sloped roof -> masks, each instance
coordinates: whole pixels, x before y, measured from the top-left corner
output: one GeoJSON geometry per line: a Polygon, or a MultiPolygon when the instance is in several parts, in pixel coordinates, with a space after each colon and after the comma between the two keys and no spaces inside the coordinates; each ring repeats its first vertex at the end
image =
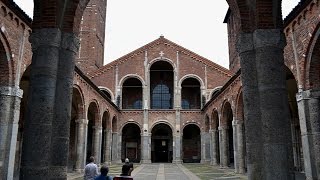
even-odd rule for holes
{"type": "Polygon", "coordinates": [[[160,44],[164,44],[172,47],[173,48],[186,55],[197,61],[201,62],[214,69],[230,77],[231,77],[232,72],[229,70],[217,64],[212,61],[205,58],[181,46],[165,38],[163,37],[165,36],[160,36],[159,38],[135,50],[111,62],[100,68],[99,69],[89,73],[88,76],[91,78],[97,77],[115,66],[124,62],[138,55],[139,54],[146,52],[145,51],[150,49],[160,44]]]}

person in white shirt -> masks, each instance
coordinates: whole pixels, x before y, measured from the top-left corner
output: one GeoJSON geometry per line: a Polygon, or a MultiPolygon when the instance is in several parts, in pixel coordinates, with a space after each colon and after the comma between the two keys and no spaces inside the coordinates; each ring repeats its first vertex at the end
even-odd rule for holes
{"type": "Polygon", "coordinates": [[[94,180],[94,179],[98,174],[98,167],[94,162],[95,160],[93,156],[92,155],[89,159],[89,163],[85,166],[84,175],[84,180],[94,180]]]}

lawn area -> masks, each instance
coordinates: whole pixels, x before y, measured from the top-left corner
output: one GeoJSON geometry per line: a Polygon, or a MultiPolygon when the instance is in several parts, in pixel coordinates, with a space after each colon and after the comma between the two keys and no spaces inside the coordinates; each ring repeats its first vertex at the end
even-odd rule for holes
{"type": "Polygon", "coordinates": [[[244,175],[242,175],[234,173],[234,169],[228,169],[230,168],[224,169],[222,169],[218,166],[214,166],[207,164],[196,164],[189,163],[191,164],[185,163],[184,162],[183,166],[200,178],[202,180],[211,180],[220,179],[245,180],[249,179],[244,175]]]}

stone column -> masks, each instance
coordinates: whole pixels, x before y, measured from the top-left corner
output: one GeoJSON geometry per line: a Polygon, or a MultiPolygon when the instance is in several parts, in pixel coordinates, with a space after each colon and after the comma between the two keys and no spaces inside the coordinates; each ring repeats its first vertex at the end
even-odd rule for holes
{"type": "Polygon", "coordinates": [[[245,172],[245,152],[244,135],[244,131],[243,120],[236,120],[237,138],[237,155],[238,169],[238,173],[244,174],[245,172]]]}
{"type": "MultiPolygon", "coordinates": [[[[233,142],[232,146],[233,145],[234,166],[235,172],[237,173],[239,172],[238,165],[238,155],[236,154],[238,154],[237,150],[238,152],[237,145],[237,126],[236,121],[234,118],[232,121],[233,140],[232,144],[233,142]]],[[[229,156],[231,156],[230,153],[229,156]]]]}
{"type": "Polygon", "coordinates": [[[100,159],[101,153],[101,148],[100,143],[101,145],[100,141],[101,142],[100,138],[102,133],[102,127],[100,126],[96,126],[92,128],[94,129],[93,136],[93,155],[95,158],[95,160],[96,164],[100,164],[100,163],[101,157],[100,159]]]}
{"type": "MultiPolygon", "coordinates": [[[[176,123],[175,130],[177,132],[171,132],[174,134],[172,134],[174,139],[173,140],[173,162],[176,163],[182,163],[181,150],[182,142],[180,124],[180,117],[181,119],[180,110],[180,102],[177,101],[175,104],[176,104],[176,118],[175,125],[176,123]]],[[[180,93],[177,93],[176,98],[177,100],[180,96],[181,97],[180,93]]]]}
{"type": "Polygon", "coordinates": [[[304,160],[306,180],[310,180],[319,179],[320,175],[320,134],[320,91],[312,90],[306,90],[308,91],[303,91],[297,94],[297,98],[299,114],[301,132],[302,140],[302,144],[304,160]]]}
{"type": "Polygon", "coordinates": [[[77,128],[76,126],[77,132],[77,136],[76,141],[77,139],[76,146],[76,160],[75,171],[80,172],[84,169],[85,163],[83,158],[85,155],[85,148],[86,144],[85,143],[86,135],[85,130],[88,123],[88,120],[86,119],[79,119],[75,121],[77,124],[77,128]]]}
{"type": "Polygon", "coordinates": [[[119,155],[121,155],[121,151],[119,149],[119,144],[118,146],[119,140],[120,142],[120,144],[121,146],[121,142],[119,138],[119,136],[117,132],[112,132],[112,157],[111,159],[113,163],[117,163],[120,162],[120,158],[119,155]]]}
{"type": "Polygon", "coordinates": [[[20,112],[20,103],[22,96],[23,92],[21,89],[14,87],[2,86],[0,89],[0,147],[0,179],[13,179],[14,168],[16,148],[18,129],[18,124],[20,112]]]}
{"type": "MultiPolygon", "coordinates": [[[[61,39],[61,30],[53,28],[51,29],[35,29],[31,35],[30,40],[32,44],[33,57],[32,58],[32,68],[30,76],[30,83],[28,101],[27,113],[25,121],[22,154],[21,178],[26,180],[39,179],[47,179],[49,176],[49,170],[51,157],[52,133],[53,129],[52,122],[55,117],[56,89],[57,74],[58,70],[59,54],[61,39]]],[[[63,148],[62,152],[69,147],[67,141],[63,148]]]]}
{"type": "Polygon", "coordinates": [[[61,44],[59,54],[59,58],[57,76],[55,98],[55,115],[52,122],[51,152],[50,173],[50,177],[57,179],[66,179],[67,175],[67,171],[66,169],[68,162],[69,141],[70,133],[71,107],[72,99],[73,77],[74,76],[75,56],[78,51],[79,45],[79,38],[73,33],[62,33],[61,40],[61,44]]]}
{"type": "Polygon", "coordinates": [[[217,137],[217,133],[219,133],[219,131],[215,130],[211,130],[211,163],[209,164],[213,165],[217,165],[218,164],[217,155],[218,154],[217,149],[217,144],[220,143],[216,141],[217,137]]]}
{"type": "Polygon", "coordinates": [[[201,163],[209,163],[210,161],[210,136],[208,132],[201,132],[201,163]]]}
{"type": "Polygon", "coordinates": [[[141,163],[151,163],[151,146],[150,148],[151,142],[151,135],[149,133],[145,133],[145,132],[141,134],[141,163]]]}
{"type": "Polygon", "coordinates": [[[245,129],[251,129],[246,134],[248,162],[248,175],[249,179],[262,179],[266,180],[281,179],[283,180],[290,179],[288,155],[292,148],[287,146],[290,141],[290,123],[287,102],[283,53],[283,49],[285,45],[285,38],[281,29],[258,29],[251,33],[241,33],[239,37],[238,46],[238,50],[240,57],[241,68],[242,76],[245,119],[245,129]]]}
{"type": "Polygon", "coordinates": [[[228,153],[229,155],[228,150],[228,137],[227,128],[225,127],[219,127],[220,133],[221,133],[220,140],[220,145],[221,143],[220,149],[221,155],[220,159],[221,157],[220,163],[221,161],[220,165],[223,167],[228,167],[229,164],[228,153]]]}
{"type": "Polygon", "coordinates": [[[103,163],[107,164],[110,164],[111,162],[111,147],[112,137],[112,133],[111,129],[106,129],[105,144],[106,144],[103,154],[104,152],[105,162],[103,163]]]}

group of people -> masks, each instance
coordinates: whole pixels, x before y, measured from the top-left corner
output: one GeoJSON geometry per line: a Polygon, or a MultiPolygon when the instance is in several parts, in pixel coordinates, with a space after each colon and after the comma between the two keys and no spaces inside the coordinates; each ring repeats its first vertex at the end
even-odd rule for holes
{"type": "Polygon", "coordinates": [[[112,176],[108,176],[109,168],[105,165],[101,166],[100,171],[100,175],[98,172],[98,167],[94,162],[95,160],[93,156],[92,155],[89,159],[89,163],[85,166],[84,175],[84,180],[105,180],[130,179],[134,179],[131,177],[131,173],[133,170],[133,164],[129,162],[129,159],[127,158],[126,157],[125,162],[122,167],[122,172],[120,175],[113,178],[112,176]]]}

